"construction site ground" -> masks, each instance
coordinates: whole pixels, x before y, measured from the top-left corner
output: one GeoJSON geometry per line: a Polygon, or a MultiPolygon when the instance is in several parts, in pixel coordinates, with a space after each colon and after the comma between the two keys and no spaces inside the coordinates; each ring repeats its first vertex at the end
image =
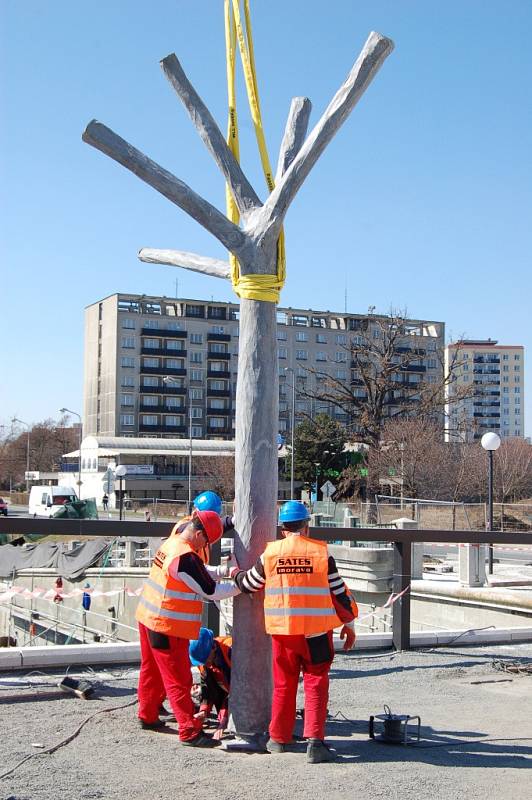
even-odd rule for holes
{"type": "MultiPolygon", "coordinates": [[[[92,683],[96,692],[86,701],[55,687],[66,671],[39,673],[5,673],[0,676],[0,773],[5,773],[29,755],[34,755],[0,782],[1,800],[75,800],[101,798],[108,800],[174,800],[185,795],[203,800],[229,800],[260,797],[264,800],[279,800],[368,798],[462,800],[510,797],[514,800],[529,800],[532,781],[532,673],[532,644],[469,649],[456,644],[445,649],[390,653],[337,655],[332,669],[327,740],[339,754],[336,763],[316,765],[306,763],[304,742],[300,752],[280,755],[235,753],[186,748],[179,744],[174,722],[160,732],[140,730],[136,717],[135,695],[136,669],[69,670],[69,676],[82,677],[92,683]],[[368,739],[369,715],[382,713],[386,703],[393,712],[421,716],[421,743],[407,746],[378,743],[368,739]],[[507,662],[522,669],[522,674],[495,669],[496,662],[507,662]],[[50,755],[43,752],[73,735],[86,720],[77,736],[50,755]]],[[[300,720],[295,733],[302,733],[300,720]]]]}

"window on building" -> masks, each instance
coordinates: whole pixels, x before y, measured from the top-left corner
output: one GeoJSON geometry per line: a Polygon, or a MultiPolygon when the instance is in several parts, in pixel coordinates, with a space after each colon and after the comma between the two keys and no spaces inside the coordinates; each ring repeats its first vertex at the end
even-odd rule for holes
{"type": "Polygon", "coordinates": [[[134,424],[134,415],[132,414],[121,414],[120,417],[120,422],[121,426],[133,426],[134,424]]]}
{"type": "Polygon", "coordinates": [[[509,366],[507,365],[503,365],[502,367],[502,371],[504,372],[508,372],[509,370],[509,366]]]}
{"type": "Polygon", "coordinates": [[[296,341],[300,342],[304,342],[308,341],[308,332],[298,331],[296,334],[296,341]]]}
{"type": "Polygon", "coordinates": [[[121,339],[121,347],[125,349],[134,349],[135,347],[135,337],[133,336],[122,336],[121,339]]]}
{"type": "Polygon", "coordinates": [[[191,399],[196,400],[202,400],[203,398],[203,389],[201,388],[192,388],[188,391],[190,391],[190,395],[191,399]]]}
{"type": "Polygon", "coordinates": [[[190,354],[189,359],[191,363],[201,364],[203,361],[203,353],[200,351],[192,351],[190,354]]]}
{"type": "Polygon", "coordinates": [[[510,413],[510,409],[508,408],[503,408],[503,414],[505,415],[509,415],[510,413]]]}
{"type": "Polygon", "coordinates": [[[344,369],[336,369],[335,371],[335,375],[336,379],[341,380],[346,380],[347,378],[347,371],[344,369]]]}
{"type": "Polygon", "coordinates": [[[336,351],[335,354],[335,361],[339,363],[347,362],[347,352],[343,351],[336,351]]]}
{"type": "Polygon", "coordinates": [[[288,403],[285,401],[280,401],[279,404],[279,412],[286,412],[288,409],[288,403]]]}
{"type": "Polygon", "coordinates": [[[199,333],[190,333],[189,339],[192,344],[202,344],[203,340],[203,334],[199,333]]]}
{"type": "Polygon", "coordinates": [[[190,373],[190,380],[193,381],[203,381],[203,379],[204,371],[200,369],[192,369],[190,373]]]}
{"type": "Polygon", "coordinates": [[[193,406],[191,410],[191,415],[193,419],[199,419],[203,418],[203,409],[200,407],[193,406]]]}
{"type": "Polygon", "coordinates": [[[147,357],[143,359],[143,366],[145,367],[154,368],[158,368],[159,366],[159,359],[157,358],[147,357]]]}
{"type": "Polygon", "coordinates": [[[148,406],[154,406],[154,407],[158,405],[158,399],[157,397],[148,395],[149,396],[144,396],[141,401],[143,405],[148,406]]]}
{"type": "Polygon", "coordinates": [[[179,331],[184,329],[182,324],[176,321],[169,321],[166,326],[167,330],[175,331],[179,331]]]}
{"type": "Polygon", "coordinates": [[[180,398],[174,397],[167,397],[165,400],[165,405],[169,408],[176,408],[180,407],[182,402],[180,398]]]}
{"type": "Polygon", "coordinates": [[[308,356],[308,351],[304,350],[296,350],[296,360],[307,360],[308,356]]]}
{"type": "Polygon", "coordinates": [[[341,345],[345,345],[347,342],[347,336],[344,334],[336,334],[335,337],[335,343],[341,345]]]}
{"type": "Polygon", "coordinates": [[[204,318],[205,314],[204,305],[196,305],[186,304],[186,310],[185,312],[187,317],[191,317],[204,318]]]}
{"type": "Polygon", "coordinates": [[[171,339],[166,342],[166,348],[170,350],[172,350],[179,351],[183,349],[183,346],[180,340],[171,339]]]}
{"type": "Polygon", "coordinates": [[[226,409],[228,408],[227,403],[226,401],[220,398],[213,398],[209,400],[209,408],[212,409],[226,409]]]}
{"type": "Polygon", "coordinates": [[[134,395],[132,394],[128,394],[122,393],[120,396],[120,402],[122,406],[134,406],[134,395]]]}
{"type": "Polygon", "coordinates": [[[281,359],[286,359],[287,357],[287,348],[285,347],[279,347],[278,350],[278,358],[281,359]]]}
{"type": "Polygon", "coordinates": [[[317,333],[316,336],[316,343],[321,343],[323,344],[327,343],[327,337],[326,335],[321,333],[317,333]]]}
{"type": "MultiPolygon", "coordinates": [[[[213,325],[209,327],[209,332],[215,334],[223,334],[225,329],[224,326],[217,325],[213,325]]],[[[234,334],[238,336],[238,331],[234,334]]]]}
{"type": "Polygon", "coordinates": [[[502,378],[502,382],[505,383],[509,383],[509,377],[507,376],[503,376],[502,378]]]}
{"type": "Polygon", "coordinates": [[[225,362],[221,361],[211,361],[209,365],[209,369],[214,372],[225,372],[228,370],[228,366],[225,362]]]}
{"type": "Polygon", "coordinates": [[[286,432],[288,428],[287,421],[283,419],[278,420],[278,427],[279,431],[286,432]]]}
{"type": "Polygon", "coordinates": [[[504,362],[505,361],[508,361],[509,357],[508,354],[503,354],[502,358],[504,362]]]}
{"type": "Polygon", "coordinates": [[[520,355],[518,354],[514,354],[514,360],[516,361],[520,361],[520,355]]]}
{"type": "Polygon", "coordinates": [[[520,394],[520,387],[516,386],[515,388],[514,386],[514,393],[519,394],[520,394]]]}
{"type": "Polygon", "coordinates": [[[146,338],[144,341],[144,347],[153,349],[157,349],[160,348],[160,339],[146,338]]]}
{"type": "Polygon", "coordinates": [[[208,306],[208,319],[226,319],[226,306],[208,306]]]}
{"type": "Polygon", "coordinates": [[[127,387],[132,388],[133,388],[135,384],[135,380],[133,376],[125,375],[124,374],[121,378],[121,386],[125,388],[127,387]]]}
{"type": "Polygon", "coordinates": [[[184,363],[183,359],[167,358],[166,361],[166,368],[171,369],[183,369],[184,367],[184,363]]]}
{"type": "Polygon", "coordinates": [[[121,327],[124,329],[135,329],[135,321],[131,319],[127,318],[123,318],[121,322],[121,327]]]}
{"type": "Polygon", "coordinates": [[[159,321],[154,319],[148,319],[143,322],[143,326],[145,329],[149,329],[156,330],[159,328],[159,321]]]}
{"type": "MultiPolygon", "coordinates": [[[[427,359],[427,367],[430,369],[436,369],[437,365],[437,360],[435,359],[431,358],[427,359]]],[[[466,363],[463,368],[466,370],[468,369],[468,365],[466,363]]]]}
{"type": "Polygon", "coordinates": [[[516,372],[520,371],[520,365],[514,365],[514,372],[516,372]]]}
{"type": "Polygon", "coordinates": [[[318,351],[316,354],[316,361],[326,361],[327,359],[327,355],[326,353],[322,351],[318,351]]]}
{"type": "Polygon", "coordinates": [[[154,426],[158,424],[158,419],[157,415],[146,414],[142,414],[144,415],[141,415],[141,423],[144,425],[154,426]]]}
{"type": "Polygon", "coordinates": [[[374,328],[373,327],[372,332],[373,339],[379,339],[381,334],[379,328],[374,328]]]}
{"type": "Polygon", "coordinates": [[[296,411],[299,413],[303,413],[308,411],[309,409],[309,403],[306,401],[297,401],[296,404],[296,411]]]}
{"type": "Polygon", "coordinates": [[[509,393],[509,387],[503,387],[503,393],[509,393]]]}
{"type": "Polygon", "coordinates": [[[203,430],[202,426],[192,426],[191,431],[193,439],[194,438],[202,438],[203,434],[203,430]]]}
{"type": "Polygon", "coordinates": [[[164,423],[166,426],[170,426],[174,427],[179,426],[183,424],[183,417],[180,415],[166,415],[164,419],[164,423]]]}
{"type": "Polygon", "coordinates": [[[286,330],[279,330],[278,328],[277,333],[277,340],[280,341],[286,341],[287,339],[287,334],[286,330]]]}
{"type": "Polygon", "coordinates": [[[209,344],[209,350],[213,353],[228,353],[228,347],[226,343],[213,342],[209,344]]]}
{"type": "Polygon", "coordinates": [[[133,357],[124,357],[124,356],[120,358],[120,366],[126,368],[130,368],[135,367],[135,358],[133,357]]]}
{"type": "Polygon", "coordinates": [[[225,380],[211,380],[209,383],[209,390],[214,391],[220,391],[227,390],[228,387],[225,380]]]}
{"type": "Polygon", "coordinates": [[[215,428],[219,429],[225,427],[225,419],[222,417],[210,417],[208,421],[208,426],[211,428],[215,428]]]}

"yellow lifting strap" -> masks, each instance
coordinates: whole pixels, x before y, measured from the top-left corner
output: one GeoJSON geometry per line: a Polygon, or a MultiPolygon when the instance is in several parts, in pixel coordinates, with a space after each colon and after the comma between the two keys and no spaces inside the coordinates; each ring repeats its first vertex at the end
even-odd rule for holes
{"type": "MultiPolygon", "coordinates": [[[[249,6],[249,0],[244,0],[245,33],[243,28],[240,10],[240,0],[224,0],[227,81],[228,91],[228,121],[227,142],[235,158],[239,162],[239,141],[235,86],[236,48],[237,41],[241,57],[249,105],[264,174],[269,192],[274,188],[274,181],[267,150],[262,121],[256,76],[249,6]]],[[[240,266],[236,257],[230,252],[231,278],[234,290],[239,297],[278,303],[281,290],[285,282],[286,270],[284,231],[282,229],[278,240],[277,257],[277,275],[261,274],[241,275],[240,266]]],[[[228,186],[226,184],[226,201],[227,217],[236,225],[239,221],[239,213],[228,186]]]]}

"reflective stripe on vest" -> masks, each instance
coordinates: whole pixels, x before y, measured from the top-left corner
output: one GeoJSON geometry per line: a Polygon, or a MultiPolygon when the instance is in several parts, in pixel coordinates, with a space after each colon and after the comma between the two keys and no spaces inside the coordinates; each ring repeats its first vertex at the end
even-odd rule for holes
{"type": "Polygon", "coordinates": [[[190,592],[185,592],[177,591],[166,588],[164,589],[154,581],[149,578],[145,582],[145,583],[159,593],[167,597],[189,601],[194,601],[201,600],[200,595],[190,592]]]}
{"type": "Polygon", "coordinates": [[[311,635],[326,632],[342,624],[336,613],[330,591],[328,579],[328,553],[326,544],[300,535],[288,535],[285,539],[268,544],[264,553],[263,560],[266,580],[264,606],[266,631],[271,634],[284,635],[311,635]]]}
{"type": "Polygon", "coordinates": [[[176,612],[163,608],[158,607],[152,604],[141,596],[139,600],[139,603],[147,608],[151,612],[160,616],[170,619],[190,621],[201,621],[201,614],[189,614],[182,612],[176,612]]]}

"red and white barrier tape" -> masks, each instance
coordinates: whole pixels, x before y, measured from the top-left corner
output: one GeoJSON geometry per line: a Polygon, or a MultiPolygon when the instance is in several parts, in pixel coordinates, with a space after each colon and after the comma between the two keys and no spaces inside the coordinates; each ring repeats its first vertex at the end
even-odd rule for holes
{"type": "Polygon", "coordinates": [[[392,607],[395,602],[403,596],[406,592],[410,590],[411,586],[410,584],[399,593],[395,594],[393,591],[384,605],[377,607],[371,611],[356,619],[356,623],[360,623],[364,620],[374,616],[378,611],[388,608],[392,607]]]}
{"type": "Polygon", "coordinates": [[[128,597],[138,597],[142,591],[142,587],[133,590],[128,587],[106,591],[89,587],[83,589],[77,588],[67,592],[60,588],[52,588],[50,589],[38,588],[31,590],[25,587],[17,586],[12,586],[0,594],[0,603],[10,601],[13,597],[17,596],[23,599],[35,599],[52,600],[57,597],[64,599],[75,597],[79,597],[86,593],[91,595],[92,598],[101,597],[107,597],[116,596],[123,593],[128,597]]]}

